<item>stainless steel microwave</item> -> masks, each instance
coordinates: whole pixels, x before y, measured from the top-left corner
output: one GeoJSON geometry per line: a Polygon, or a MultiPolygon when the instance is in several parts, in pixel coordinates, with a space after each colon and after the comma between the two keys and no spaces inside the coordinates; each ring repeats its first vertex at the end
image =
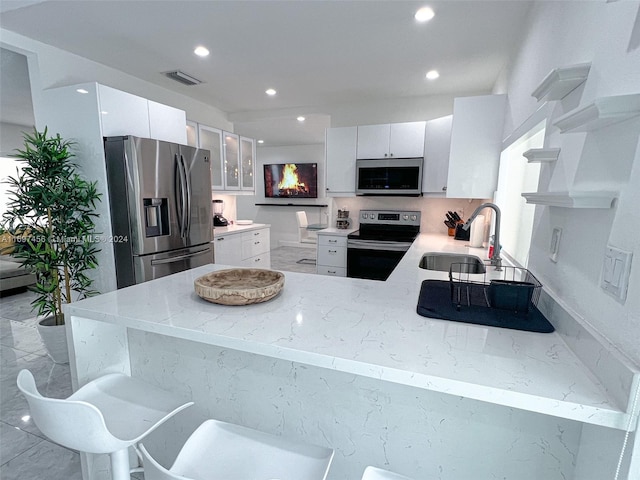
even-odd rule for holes
{"type": "Polygon", "coordinates": [[[388,159],[368,159],[356,160],[356,195],[385,195],[408,196],[420,196],[422,192],[423,158],[418,158],[388,159]]]}

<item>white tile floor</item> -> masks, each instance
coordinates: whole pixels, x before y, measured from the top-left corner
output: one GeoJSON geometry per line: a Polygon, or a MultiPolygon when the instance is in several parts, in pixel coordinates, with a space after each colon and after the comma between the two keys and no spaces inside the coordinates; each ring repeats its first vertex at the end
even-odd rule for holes
{"type": "MultiPolygon", "coordinates": [[[[19,371],[24,368],[31,370],[35,377],[38,388],[43,395],[58,398],[65,398],[72,393],[69,365],[55,365],[47,355],[37,332],[35,318],[30,303],[35,296],[28,291],[0,298],[0,480],[81,480],[79,454],[49,441],[39,431],[30,419],[27,404],[16,385],[16,378],[19,371]]],[[[276,270],[315,273],[315,265],[296,263],[302,259],[315,259],[315,248],[279,247],[271,251],[272,269],[276,270]]],[[[144,478],[139,474],[131,478],[144,478]]]]}

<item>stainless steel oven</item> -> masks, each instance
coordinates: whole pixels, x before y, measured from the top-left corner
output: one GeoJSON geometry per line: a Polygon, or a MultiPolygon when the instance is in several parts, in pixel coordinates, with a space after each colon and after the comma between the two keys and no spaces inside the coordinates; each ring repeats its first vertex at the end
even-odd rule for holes
{"type": "Polygon", "coordinates": [[[380,280],[386,280],[409,249],[414,239],[419,233],[421,215],[419,211],[371,210],[361,210],[359,216],[360,227],[358,231],[347,236],[347,277],[380,280]]]}

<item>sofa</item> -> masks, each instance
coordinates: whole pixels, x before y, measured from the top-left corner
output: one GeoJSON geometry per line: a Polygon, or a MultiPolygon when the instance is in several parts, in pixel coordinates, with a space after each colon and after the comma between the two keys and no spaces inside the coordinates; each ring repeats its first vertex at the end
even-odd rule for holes
{"type": "Polygon", "coordinates": [[[1,293],[35,284],[36,280],[36,276],[27,270],[19,260],[12,257],[11,254],[13,250],[12,245],[12,241],[6,233],[0,236],[0,270],[0,293],[1,293]]]}

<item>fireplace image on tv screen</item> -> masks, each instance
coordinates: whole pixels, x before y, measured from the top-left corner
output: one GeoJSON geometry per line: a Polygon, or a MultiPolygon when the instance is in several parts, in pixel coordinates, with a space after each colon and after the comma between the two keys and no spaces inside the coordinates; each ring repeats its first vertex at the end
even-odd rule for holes
{"type": "Polygon", "coordinates": [[[264,165],[265,198],[317,198],[317,163],[288,163],[286,164],[274,164],[264,165]]]}

